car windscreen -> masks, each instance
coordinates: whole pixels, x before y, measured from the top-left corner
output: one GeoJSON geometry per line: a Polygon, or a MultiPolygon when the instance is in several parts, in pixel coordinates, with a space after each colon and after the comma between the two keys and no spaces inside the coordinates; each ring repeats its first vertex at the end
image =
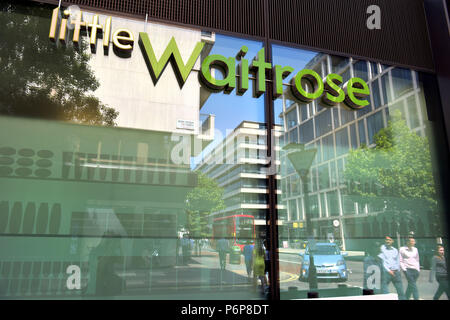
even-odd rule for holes
{"type": "Polygon", "coordinates": [[[314,254],[319,255],[338,255],[340,254],[338,248],[334,246],[316,246],[315,250],[313,252],[314,254]]]}

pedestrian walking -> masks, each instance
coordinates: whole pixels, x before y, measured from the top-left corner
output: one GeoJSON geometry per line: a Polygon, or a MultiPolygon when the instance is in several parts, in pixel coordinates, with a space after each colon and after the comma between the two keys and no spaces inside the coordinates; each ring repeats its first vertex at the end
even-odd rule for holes
{"type": "Polygon", "coordinates": [[[226,266],[226,261],[227,253],[229,249],[228,241],[224,238],[222,236],[217,242],[217,250],[219,254],[219,262],[220,268],[221,270],[225,270],[226,266]]]}
{"type": "Polygon", "coordinates": [[[419,294],[416,282],[419,276],[420,272],[420,261],[418,249],[415,246],[416,241],[413,237],[409,237],[406,246],[404,246],[399,249],[400,259],[400,266],[405,276],[408,283],[407,288],[405,292],[405,299],[409,300],[412,294],[414,300],[419,300],[419,294]]]}
{"type": "Polygon", "coordinates": [[[378,256],[382,262],[382,293],[387,294],[389,293],[388,285],[392,282],[397,292],[399,301],[405,299],[402,281],[401,277],[400,268],[399,253],[397,249],[393,247],[393,239],[389,236],[385,236],[385,244],[381,246],[381,251],[378,256]]]}
{"type": "Polygon", "coordinates": [[[445,291],[448,300],[450,298],[448,282],[448,278],[444,247],[441,245],[437,245],[437,253],[432,259],[432,263],[431,270],[429,278],[429,282],[432,282],[434,277],[439,285],[433,297],[433,300],[438,300],[445,291]]]}
{"type": "Polygon", "coordinates": [[[265,265],[264,260],[265,252],[263,247],[259,241],[255,243],[255,246],[253,252],[253,267],[254,289],[256,290],[258,278],[261,282],[261,294],[265,293],[266,282],[265,271],[265,265]]]}
{"type": "Polygon", "coordinates": [[[245,261],[246,268],[248,277],[250,278],[252,273],[253,265],[253,256],[254,244],[252,244],[251,240],[249,240],[243,249],[243,253],[245,261]]]}

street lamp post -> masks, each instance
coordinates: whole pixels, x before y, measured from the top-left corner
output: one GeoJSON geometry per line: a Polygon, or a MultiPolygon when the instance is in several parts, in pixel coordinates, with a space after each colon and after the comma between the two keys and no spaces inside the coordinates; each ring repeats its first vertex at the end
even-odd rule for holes
{"type": "Polygon", "coordinates": [[[315,245],[314,234],[310,216],[306,210],[310,210],[309,195],[309,171],[313,161],[317,152],[316,148],[305,150],[304,145],[291,143],[282,148],[288,152],[287,157],[288,157],[294,168],[300,177],[302,181],[303,192],[304,196],[306,229],[307,231],[309,248],[310,250],[309,255],[310,259],[309,264],[309,273],[308,280],[310,289],[318,289],[317,280],[317,273],[314,261],[314,255],[315,245]]]}
{"type": "MultiPolygon", "coordinates": [[[[309,254],[310,259],[309,264],[309,273],[308,280],[310,289],[318,289],[317,280],[317,272],[314,261],[314,252],[315,244],[313,228],[311,222],[310,215],[305,212],[306,227],[308,238],[308,243],[310,251],[309,254]]],[[[304,197],[305,211],[310,208],[309,193],[309,170],[303,169],[302,172],[299,172],[302,181],[303,191],[304,197]]]]}

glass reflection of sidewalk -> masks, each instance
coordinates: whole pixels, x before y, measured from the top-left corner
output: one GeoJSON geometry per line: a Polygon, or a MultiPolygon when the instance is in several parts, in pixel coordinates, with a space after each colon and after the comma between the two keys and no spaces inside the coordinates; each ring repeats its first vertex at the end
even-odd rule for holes
{"type": "MultiPolygon", "coordinates": [[[[251,280],[248,278],[243,257],[240,264],[230,264],[228,258],[226,268],[223,272],[219,267],[219,260],[217,252],[211,251],[203,251],[200,256],[192,256],[187,265],[179,265],[171,267],[149,269],[129,270],[119,275],[125,280],[126,286],[123,296],[134,296],[160,299],[159,295],[175,295],[179,294],[181,299],[203,299],[205,298],[214,299],[214,293],[229,294],[231,300],[237,293],[241,298],[254,299],[259,299],[264,298],[260,295],[258,290],[255,291],[251,280]]],[[[292,281],[296,279],[296,275],[285,272],[280,272],[280,282],[292,281]]]]}

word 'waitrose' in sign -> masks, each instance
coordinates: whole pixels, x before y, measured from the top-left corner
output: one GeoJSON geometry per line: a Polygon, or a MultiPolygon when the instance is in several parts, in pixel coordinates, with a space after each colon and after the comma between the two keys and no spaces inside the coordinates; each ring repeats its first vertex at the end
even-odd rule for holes
{"type": "MultiPolygon", "coordinates": [[[[273,100],[283,94],[283,80],[294,71],[293,67],[276,65],[272,67],[270,62],[265,61],[265,49],[261,48],[250,64],[248,60],[243,58],[249,50],[244,45],[235,57],[227,57],[216,54],[207,56],[202,62],[199,77],[201,83],[212,91],[230,93],[235,89],[238,95],[244,94],[249,88],[249,75],[254,74],[256,78],[254,88],[254,96],[257,97],[266,92],[266,72],[272,68],[273,100]],[[220,70],[223,75],[222,79],[215,78],[211,71],[215,69],[220,70]],[[240,60],[240,64],[236,68],[236,60],[240,60]]],[[[332,73],[322,79],[318,73],[309,69],[302,69],[291,79],[290,88],[293,96],[302,102],[308,103],[320,97],[324,105],[331,107],[343,102],[349,108],[355,110],[363,108],[370,103],[365,99],[370,94],[368,84],[362,79],[354,76],[344,84],[342,76],[332,73]]],[[[121,57],[130,57],[134,46],[134,37],[132,32],[126,29],[116,29],[111,36],[111,17],[106,18],[104,26],[100,24],[98,15],[94,15],[91,23],[83,22],[81,9],[77,11],[74,18],[68,20],[66,17],[72,14],[69,10],[65,10],[57,33],[59,8],[53,9],[49,38],[54,41],[58,40],[64,44],[66,43],[67,29],[73,26],[73,42],[76,46],[79,42],[81,26],[87,27],[89,31],[90,44],[92,51],[96,53],[97,35],[102,32],[103,46],[105,54],[108,54],[111,37],[114,52],[121,57]]],[[[182,58],[177,44],[173,36],[159,60],[156,56],[148,34],[144,32],[139,32],[139,45],[155,86],[169,62],[171,62],[181,88],[184,85],[203,49],[205,43],[198,41],[186,64],[182,58]]]]}

